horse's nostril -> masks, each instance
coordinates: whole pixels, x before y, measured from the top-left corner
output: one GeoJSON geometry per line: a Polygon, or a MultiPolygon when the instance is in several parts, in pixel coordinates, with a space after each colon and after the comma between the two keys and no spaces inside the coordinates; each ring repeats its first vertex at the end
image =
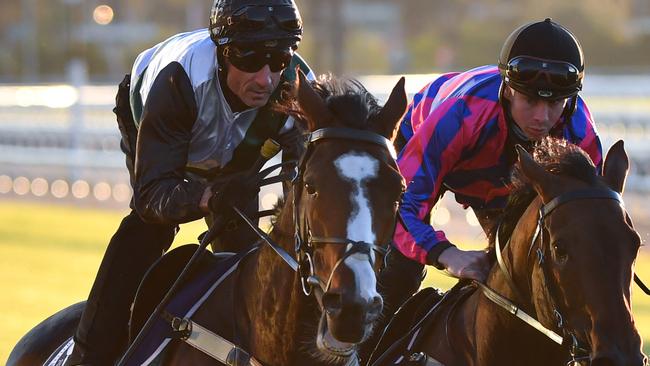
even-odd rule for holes
{"type": "Polygon", "coordinates": [[[371,301],[368,308],[368,313],[370,317],[376,317],[380,315],[383,307],[383,301],[381,297],[382,296],[375,296],[371,301]]]}
{"type": "Polygon", "coordinates": [[[327,292],[322,297],[322,305],[326,312],[330,315],[335,315],[342,310],[342,295],[337,293],[333,293],[327,292]]]}

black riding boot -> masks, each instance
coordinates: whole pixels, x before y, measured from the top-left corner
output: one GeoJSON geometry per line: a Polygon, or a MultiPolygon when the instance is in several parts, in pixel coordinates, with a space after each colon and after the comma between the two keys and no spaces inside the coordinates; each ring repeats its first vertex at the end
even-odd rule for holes
{"type": "Polygon", "coordinates": [[[417,262],[404,256],[397,248],[391,247],[388,252],[385,259],[385,266],[380,273],[378,277],[378,290],[382,296],[384,301],[382,316],[376,325],[372,336],[360,346],[359,355],[362,365],[366,363],[392,316],[407,299],[417,292],[426,273],[424,265],[417,262]]]}
{"type": "Polygon", "coordinates": [[[139,283],[149,267],[171,246],[176,230],[176,226],[145,223],[133,210],[129,215],[124,218],[109,244],[99,269],[80,322],[74,337],[75,345],[73,353],[67,361],[65,365],[113,365],[124,350],[128,340],[128,323],[131,304],[139,283]]]}

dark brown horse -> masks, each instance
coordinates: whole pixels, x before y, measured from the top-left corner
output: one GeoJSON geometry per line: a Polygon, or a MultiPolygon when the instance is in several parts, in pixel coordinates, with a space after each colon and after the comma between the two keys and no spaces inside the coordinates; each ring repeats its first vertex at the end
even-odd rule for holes
{"type": "MultiPolygon", "coordinates": [[[[292,191],[278,216],[270,237],[287,251],[299,250],[298,260],[311,278],[307,280],[290,268],[280,256],[267,246],[245,259],[237,273],[203,305],[194,318],[209,328],[228,333],[264,365],[355,364],[355,346],[368,337],[382,308],[382,299],[376,291],[375,273],[381,263],[370,248],[375,245],[386,248],[391,239],[398,200],[403,183],[387,144],[406,106],[402,81],[397,85],[385,107],[380,111],[374,99],[359,84],[339,82],[332,80],[317,84],[318,95],[303,79],[299,87],[299,104],[312,136],[292,191]],[[227,300],[225,312],[235,321],[225,322],[214,317],[215,309],[224,309],[224,297],[234,292],[234,308],[227,300]],[[301,281],[310,282],[304,287],[315,286],[313,297],[304,296],[301,281]],[[296,246],[296,233],[301,238],[296,246]],[[314,266],[312,270],[303,266],[314,266]]],[[[168,360],[169,364],[209,364],[214,361],[185,344],[178,344],[168,360]]]]}
{"type": "Polygon", "coordinates": [[[598,175],[592,162],[580,149],[563,141],[549,138],[536,148],[533,159],[524,149],[519,149],[519,163],[514,175],[526,182],[513,195],[502,219],[498,235],[503,239],[496,248],[502,248],[501,265],[494,265],[486,284],[498,294],[489,299],[487,290],[478,289],[459,305],[442,307],[416,348],[447,366],[464,365],[547,365],[642,366],[647,362],[641,350],[641,338],[635,326],[630,299],[635,260],[640,244],[640,238],[633,226],[620,198],[625,183],[629,162],[621,140],[611,148],[605,162],[602,177],[598,175]],[[546,336],[508,311],[516,312],[510,304],[518,308],[540,322],[547,330],[546,336]],[[503,238],[511,237],[505,248],[503,238]],[[495,303],[502,302],[503,308],[495,303]]]}
{"type": "MultiPolygon", "coordinates": [[[[191,318],[193,322],[229,340],[248,352],[255,362],[265,365],[335,365],[356,364],[356,346],[370,335],[374,323],[382,309],[382,300],[376,289],[376,274],[382,263],[380,252],[388,246],[393,234],[397,205],[404,184],[395,161],[390,140],[406,107],[406,98],[403,78],[396,86],[384,108],[358,82],[324,79],[313,87],[301,76],[297,89],[297,105],[284,107],[306,122],[311,133],[305,154],[299,164],[298,175],[270,233],[270,241],[279,246],[275,250],[265,243],[243,259],[235,271],[217,287],[191,318]]],[[[161,363],[172,365],[214,365],[216,359],[177,339],[169,345],[161,363]]],[[[14,357],[13,364],[20,364],[20,359],[14,357]]]]}

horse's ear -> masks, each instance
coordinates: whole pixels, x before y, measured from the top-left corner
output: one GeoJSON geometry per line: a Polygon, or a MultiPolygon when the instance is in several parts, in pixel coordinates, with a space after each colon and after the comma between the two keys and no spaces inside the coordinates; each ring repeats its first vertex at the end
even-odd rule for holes
{"type": "Polygon", "coordinates": [[[623,140],[619,140],[608,151],[603,167],[603,176],[607,184],[614,190],[620,193],[623,193],[626,179],[630,165],[628,156],[624,148],[624,144],[623,140]]]}
{"type": "Polygon", "coordinates": [[[304,74],[301,70],[296,69],[298,76],[296,80],[297,99],[300,106],[306,117],[309,131],[313,131],[333,121],[334,117],[318,93],[314,90],[304,74]]]}
{"type": "Polygon", "coordinates": [[[535,190],[541,197],[543,202],[546,203],[556,196],[557,194],[553,180],[554,176],[537,163],[532,157],[521,145],[517,145],[516,148],[518,155],[519,166],[521,171],[530,182],[535,190]]]}
{"type": "Polygon", "coordinates": [[[379,113],[373,118],[373,129],[380,134],[389,139],[392,140],[398,125],[407,108],[407,98],[405,90],[405,78],[401,77],[393,89],[386,103],[379,113]]]}

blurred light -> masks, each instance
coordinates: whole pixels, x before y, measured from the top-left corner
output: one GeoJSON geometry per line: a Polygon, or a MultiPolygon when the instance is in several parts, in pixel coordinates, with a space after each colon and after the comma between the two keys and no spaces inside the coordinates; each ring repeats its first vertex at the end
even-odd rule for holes
{"type": "Polygon", "coordinates": [[[94,9],[93,14],[93,19],[97,24],[102,25],[106,25],[112,22],[114,15],[114,11],[110,6],[106,5],[99,5],[94,9]]]}
{"type": "Polygon", "coordinates": [[[450,212],[447,208],[443,206],[438,206],[432,213],[431,220],[431,224],[435,226],[443,226],[449,223],[451,217],[450,212]]]}
{"type": "Polygon", "coordinates": [[[262,197],[261,201],[261,205],[264,210],[274,209],[273,208],[275,204],[276,204],[278,200],[278,196],[276,194],[272,193],[267,193],[262,197]]]}
{"type": "Polygon", "coordinates": [[[473,211],[474,210],[467,210],[466,216],[466,220],[469,225],[475,227],[480,226],[480,223],[477,218],[473,211]]]}
{"type": "Polygon", "coordinates": [[[82,180],[78,180],[72,184],[71,190],[74,197],[80,199],[85,198],[89,195],[90,191],[90,187],[88,183],[87,182],[82,180]]]}
{"type": "Polygon", "coordinates": [[[115,185],[114,185],[112,189],[112,191],[113,199],[118,202],[124,202],[128,201],[131,197],[131,189],[129,185],[123,183],[119,183],[115,185]]]}
{"type": "Polygon", "coordinates": [[[67,196],[69,191],[69,187],[67,182],[63,180],[55,180],[51,185],[51,192],[54,197],[59,198],[63,198],[67,196]]]}
{"type": "Polygon", "coordinates": [[[100,182],[95,185],[93,189],[93,194],[96,199],[100,201],[105,201],[111,198],[111,187],[108,183],[104,182],[100,182]]]}
{"type": "Polygon", "coordinates": [[[13,182],[11,177],[10,177],[6,175],[1,175],[0,178],[0,193],[3,194],[9,193],[12,189],[13,182]]]}
{"type": "Polygon", "coordinates": [[[19,87],[15,94],[15,104],[23,107],[36,106],[40,105],[52,108],[68,108],[77,102],[79,98],[77,90],[71,86],[63,85],[57,86],[19,87]]]}
{"type": "Polygon", "coordinates": [[[47,194],[49,189],[47,180],[46,180],[42,178],[35,178],[31,183],[31,190],[32,194],[38,197],[41,197],[47,194]]]}
{"type": "Polygon", "coordinates": [[[13,190],[16,194],[20,195],[24,195],[28,193],[30,189],[30,182],[27,178],[23,177],[18,177],[14,180],[13,185],[13,190]]]}

